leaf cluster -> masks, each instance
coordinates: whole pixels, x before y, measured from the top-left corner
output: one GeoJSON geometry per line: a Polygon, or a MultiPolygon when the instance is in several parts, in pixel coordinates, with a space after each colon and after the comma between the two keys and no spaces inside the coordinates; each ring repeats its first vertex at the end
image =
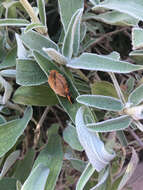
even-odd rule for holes
{"type": "MultiPolygon", "coordinates": [[[[137,143],[142,147],[142,142],[136,133],[138,130],[143,131],[143,126],[141,122],[143,118],[143,81],[142,77],[143,63],[143,44],[142,40],[143,30],[140,25],[143,20],[143,4],[142,0],[119,0],[110,0],[106,1],[94,0],[85,1],[81,0],[68,0],[48,1],[41,0],[33,1],[23,0],[15,1],[8,0],[0,2],[0,82],[1,86],[0,93],[0,162],[1,169],[0,188],[4,189],[19,190],[42,190],[63,189],[63,180],[69,185],[65,185],[64,189],[69,189],[71,184],[75,190],[92,189],[114,189],[121,190],[127,183],[137,166],[139,159],[133,143],[134,139],[129,141],[126,135],[127,131],[131,133],[137,143]],[[48,81],[48,77],[54,69],[63,80],[66,86],[65,92],[57,94],[55,88],[59,88],[56,83],[57,79],[52,78],[54,85],[49,86],[48,81]],[[125,152],[132,156],[125,170],[124,168],[126,156],[125,152]],[[72,175],[72,171],[77,170],[78,181],[74,179],[76,172],[72,175]],[[60,96],[60,94],[66,94],[67,90],[71,101],[65,96],[60,96]],[[37,112],[42,112],[41,117],[38,116],[37,112]]],[[[63,84],[60,79],[59,83],[63,84]]]]}

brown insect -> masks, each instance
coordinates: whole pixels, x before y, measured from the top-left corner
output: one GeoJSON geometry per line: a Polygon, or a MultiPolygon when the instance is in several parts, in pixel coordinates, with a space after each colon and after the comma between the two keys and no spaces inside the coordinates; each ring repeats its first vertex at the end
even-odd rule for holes
{"type": "Polygon", "coordinates": [[[72,103],[70,95],[68,86],[65,78],[59,73],[55,70],[51,70],[50,73],[49,77],[48,78],[48,82],[50,86],[56,94],[57,94],[63,97],[68,97],[66,98],[70,101],[71,105],[72,103]]]}

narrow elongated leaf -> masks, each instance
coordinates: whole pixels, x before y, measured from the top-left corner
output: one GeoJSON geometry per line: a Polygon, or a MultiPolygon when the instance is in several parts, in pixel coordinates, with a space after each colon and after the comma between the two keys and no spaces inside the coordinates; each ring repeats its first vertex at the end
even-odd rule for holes
{"type": "Polygon", "coordinates": [[[102,71],[107,72],[124,73],[129,73],[134,71],[141,70],[143,69],[143,66],[139,65],[134,65],[124,61],[119,61],[108,56],[101,55],[89,53],[83,53],[82,55],[77,58],[71,60],[67,65],[69,67],[77,69],[94,70],[102,71]]]}
{"type": "Polygon", "coordinates": [[[29,24],[26,28],[24,32],[25,32],[25,33],[37,28],[44,28],[45,29],[46,28],[43,24],[39,23],[33,23],[29,24]]]}
{"type": "Polygon", "coordinates": [[[90,163],[89,163],[83,172],[78,181],[76,186],[76,190],[83,190],[83,189],[88,181],[90,177],[91,177],[95,170],[90,163]]]}
{"type": "Polygon", "coordinates": [[[84,9],[78,9],[75,13],[71,19],[70,23],[69,23],[67,31],[64,38],[63,46],[62,51],[63,55],[69,58],[73,57],[72,56],[72,54],[77,54],[79,49],[80,41],[80,26],[81,18],[83,10],[84,9]]]}
{"type": "Polygon", "coordinates": [[[81,21],[80,34],[80,41],[81,43],[84,39],[86,35],[87,30],[87,26],[86,23],[82,22],[81,21]]]}
{"type": "Polygon", "coordinates": [[[86,125],[88,129],[92,132],[108,132],[122,130],[128,127],[132,121],[131,117],[127,116],[122,116],[120,117],[108,120],[101,122],[91,124],[93,123],[91,123],[86,125]]]}
{"type": "Polygon", "coordinates": [[[140,20],[126,14],[116,11],[109,11],[101,14],[89,14],[88,12],[87,16],[86,14],[84,18],[85,20],[92,19],[98,20],[105,23],[113,25],[122,26],[137,26],[137,25],[139,21],[140,20]]]}
{"type": "Polygon", "coordinates": [[[32,149],[30,149],[26,154],[24,157],[24,159],[20,160],[17,161],[16,167],[15,169],[12,177],[14,177],[18,180],[23,184],[28,177],[30,173],[33,166],[33,164],[35,156],[35,151],[32,149]]]}
{"type": "Polygon", "coordinates": [[[132,105],[136,105],[140,104],[143,100],[143,85],[141,85],[135,89],[129,96],[128,98],[128,102],[132,105]]]}
{"type": "Polygon", "coordinates": [[[70,161],[73,168],[79,171],[79,172],[83,172],[86,166],[87,166],[87,162],[84,161],[73,157],[70,155],[68,155],[67,152],[64,156],[65,159],[70,161]]]}
{"type": "Polygon", "coordinates": [[[80,143],[77,136],[76,128],[74,126],[70,125],[68,125],[65,129],[63,133],[63,137],[64,139],[72,148],[73,149],[80,151],[84,150],[83,149],[83,148],[80,143]]]}
{"type": "Polygon", "coordinates": [[[119,111],[123,109],[123,105],[120,100],[109,96],[95,95],[81,95],[77,97],[77,101],[82,104],[93,107],[105,110],[114,111],[119,111]]]}
{"type": "Polygon", "coordinates": [[[24,130],[27,126],[27,125],[30,120],[32,116],[32,108],[30,107],[29,106],[26,110],[24,115],[22,119],[19,119],[8,122],[5,123],[0,125],[0,157],[1,157],[7,152],[11,149],[16,142],[17,140],[22,134],[24,130]]]}
{"type": "Polygon", "coordinates": [[[100,178],[100,179],[96,185],[97,186],[95,186],[89,190],[97,190],[104,184],[107,179],[109,175],[109,168],[107,168],[104,172],[100,178]]]}
{"type": "Polygon", "coordinates": [[[80,172],[83,172],[87,164],[88,163],[81,161],[83,160],[76,159],[72,158],[74,159],[71,158],[69,161],[71,162],[72,167],[76,170],[80,172]]]}
{"type": "Polygon", "coordinates": [[[45,1],[43,0],[37,0],[38,7],[39,11],[40,20],[42,23],[42,24],[46,26],[46,14],[45,5],[45,1]]]}
{"type": "Polygon", "coordinates": [[[18,158],[19,158],[20,154],[20,150],[18,150],[13,152],[6,158],[8,159],[6,159],[1,172],[0,174],[0,178],[2,178],[8,171],[18,158]]]}
{"type": "Polygon", "coordinates": [[[17,60],[16,69],[16,82],[21,85],[26,86],[39,85],[43,83],[47,82],[47,80],[48,80],[46,75],[45,74],[41,69],[37,63],[33,60],[29,59],[19,59],[17,60]]]}
{"type": "Polygon", "coordinates": [[[133,28],[132,31],[132,42],[133,48],[134,50],[140,48],[142,48],[143,46],[142,36],[143,34],[143,29],[139,28],[133,28]]]}
{"type": "Polygon", "coordinates": [[[95,4],[94,8],[92,9],[96,10],[94,9],[104,8],[116,10],[120,12],[125,13],[134,17],[135,18],[143,21],[143,11],[142,13],[143,5],[143,1],[141,0],[132,0],[132,2],[129,0],[124,1],[124,0],[110,0],[102,2],[101,3],[97,5],[95,4]]]}
{"type": "Polygon", "coordinates": [[[51,126],[51,128],[48,134],[50,134],[49,138],[48,143],[45,148],[41,151],[36,160],[34,164],[34,168],[35,167],[40,163],[41,163],[48,167],[50,171],[49,176],[48,176],[45,188],[45,190],[53,190],[55,187],[56,182],[60,172],[62,165],[63,157],[63,153],[62,148],[60,135],[56,134],[55,129],[56,126],[51,126]]]}
{"type": "Polygon", "coordinates": [[[128,165],[124,175],[119,185],[117,190],[122,190],[123,188],[131,177],[135,170],[139,161],[138,155],[137,154],[133,148],[132,149],[132,156],[130,161],[128,165]]]}
{"type": "Polygon", "coordinates": [[[84,121],[84,115],[85,109],[81,107],[78,111],[76,115],[76,120],[75,122],[79,140],[84,149],[89,160],[92,165],[98,172],[102,170],[105,166],[109,164],[109,162],[113,159],[115,155],[114,153],[112,154],[108,153],[105,148],[103,143],[96,134],[89,131],[86,127],[86,125],[84,121]]]}
{"type": "Polygon", "coordinates": [[[94,39],[87,38],[86,42],[83,44],[82,43],[82,48],[80,48],[80,53],[86,52],[85,51],[89,48],[91,48],[92,44],[97,41],[93,38],[94,39]]]}
{"type": "Polygon", "coordinates": [[[128,145],[128,142],[126,137],[123,131],[118,131],[116,132],[118,140],[120,141],[121,145],[125,147],[126,146],[128,145]]]}
{"type": "Polygon", "coordinates": [[[15,92],[12,99],[13,99],[14,102],[20,104],[28,105],[45,106],[50,105],[54,105],[58,103],[57,97],[56,96],[52,90],[48,85],[41,85],[39,86],[23,86],[18,88],[15,92]]]}
{"type": "Polygon", "coordinates": [[[84,7],[84,1],[82,0],[75,0],[77,1],[73,0],[68,1],[66,0],[58,0],[60,14],[62,25],[63,23],[64,31],[66,32],[71,19],[74,13],[79,9],[84,7]]]}
{"type": "Polygon", "coordinates": [[[31,173],[30,175],[25,182],[22,187],[21,190],[31,190],[29,189],[33,190],[31,189],[35,190],[34,189],[44,190],[47,178],[49,174],[49,169],[47,168],[48,167],[42,164],[39,164],[31,173]]]}
{"type": "Polygon", "coordinates": [[[105,81],[95,81],[92,85],[91,83],[91,88],[92,94],[97,95],[111,96],[117,98],[118,98],[117,92],[116,91],[112,83],[105,81]]]}
{"type": "MultiPolygon", "coordinates": [[[[79,157],[75,155],[75,153],[71,147],[70,146],[66,146],[66,149],[64,151],[64,159],[70,160],[71,159],[79,159],[79,157]]],[[[83,161],[83,162],[87,164],[87,161],[83,161]]],[[[70,122],[70,124],[71,124],[71,123],[70,122]]]]}
{"type": "Polygon", "coordinates": [[[0,19],[0,26],[26,26],[30,23],[26,20],[24,19],[0,19]]]}
{"type": "Polygon", "coordinates": [[[8,69],[0,71],[0,74],[4,77],[16,78],[16,70],[12,69],[8,69]]]}
{"type": "Polygon", "coordinates": [[[32,31],[29,31],[29,32],[22,34],[20,38],[21,38],[23,42],[28,48],[32,50],[36,50],[40,52],[41,54],[42,52],[42,55],[47,57],[49,58],[46,53],[42,50],[43,47],[48,48],[53,48],[57,50],[58,50],[58,46],[51,40],[47,37],[45,37],[36,32],[32,31]]]}
{"type": "Polygon", "coordinates": [[[134,88],[135,83],[135,79],[131,76],[126,82],[127,90],[128,93],[132,92],[134,88]]]}
{"type": "Polygon", "coordinates": [[[53,63],[51,62],[36,51],[34,51],[33,54],[37,62],[41,68],[45,73],[48,77],[49,73],[49,71],[52,70],[56,70],[64,76],[67,81],[69,89],[70,95],[71,93],[71,97],[73,101],[72,105],[66,98],[65,98],[57,95],[57,97],[60,103],[69,116],[74,123],[75,121],[75,116],[77,111],[80,106],[75,100],[78,95],[77,89],[75,87],[72,81],[71,75],[69,71],[67,69],[65,72],[61,71],[59,67],[58,67],[53,63]]]}

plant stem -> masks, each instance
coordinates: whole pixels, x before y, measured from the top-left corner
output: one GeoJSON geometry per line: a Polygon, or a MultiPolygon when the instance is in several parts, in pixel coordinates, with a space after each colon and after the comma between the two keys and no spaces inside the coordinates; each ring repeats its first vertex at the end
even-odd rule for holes
{"type": "Polygon", "coordinates": [[[89,82],[89,80],[82,71],[78,69],[79,70],[74,70],[81,78],[82,79],[87,82],[89,82]]]}
{"type": "Polygon", "coordinates": [[[118,95],[118,96],[123,103],[124,104],[126,104],[126,102],[123,94],[121,90],[117,80],[114,74],[115,73],[110,72],[109,74],[113,82],[115,88],[118,95]]]}
{"type": "Polygon", "coordinates": [[[36,148],[40,137],[40,129],[46,117],[48,112],[49,112],[50,108],[50,107],[47,106],[42,115],[37,125],[34,134],[35,132],[34,143],[34,148],[36,148]]]}
{"type": "Polygon", "coordinates": [[[128,130],[130,133],[135,139],[142,148],[143,146],[143,142],[141,140],[131,128],[128,128],[128,130]]]}
{"type": "MultiPolygon", "coordinates": [[[[23,114],[24,112],[24,111],[21,107],[16,104],[14,104],[9,101],[5,104],[8,108],[15,110],[16,110],[23,114]]],[[[32,117],[31,121],[36,125],[37,125],[37,121],[32,117]]]]}
{"type": "Polygon", "coordinates": [[[139,122],[141,121],[135,120],[133,122],[143,133],[143,125],[139,122]]]}
{"type": "Polygon", "coordinates": [[[96,38],[98,39],[94,41],[90,46],[91,48],[95,47],[96,44],[101,43],[101,41],[102,41],[106,38],[108,38],[113,35],[114,35],[123,31],[127,31],[125,30],[129,29],[129,27],[123,27],[123,28],[107,33],[106,33],[100,37],[98,38],[96,38]]]}
{"type": "MultiPolygon", "coordinates": [[[[37,24],[41,23],[39,19],[35,13],[32,7],[27,0],[20,0],[20,2],[27,12],[31,19],[33,23],[37,23],[37,24]]],[[[36,29],[38,33],[39,31],[39,33],[49,35],[47,33],[47,29],[43,28],[36,28],[35,31],[36,29]]]]}

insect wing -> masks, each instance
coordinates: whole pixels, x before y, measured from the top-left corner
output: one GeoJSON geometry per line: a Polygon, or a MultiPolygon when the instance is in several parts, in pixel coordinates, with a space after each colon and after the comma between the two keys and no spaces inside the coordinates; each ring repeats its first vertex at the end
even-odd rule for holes
{"type": "Polygon", "coordinates": [[[55,93],[61,96],[66,97],[65,89],[67,88],[67,84],[65,79],[61,74],[54,70],[53,69],[50,73],[48,80],[48,82],[50,86],[54,91],[55,93]]]}

